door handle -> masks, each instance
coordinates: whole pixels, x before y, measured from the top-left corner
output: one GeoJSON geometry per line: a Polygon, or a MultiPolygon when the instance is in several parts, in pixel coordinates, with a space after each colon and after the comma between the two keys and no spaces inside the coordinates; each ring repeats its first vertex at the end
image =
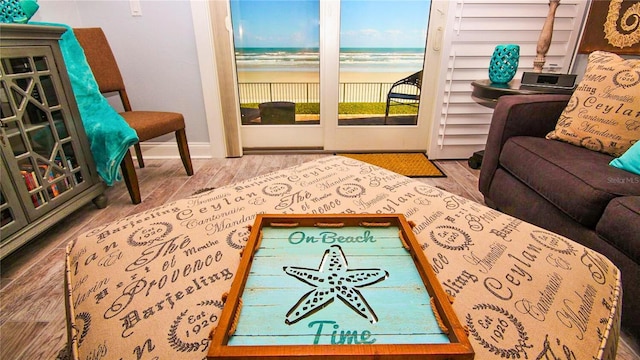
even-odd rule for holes
{"type": "Polygon", "coordinates": [[[436,34],[434,42],[433,47],[432,47],[434,51],[440,51],[442,46],[442,37],[443,29],[440,25],[436,30],[436,34]]]}

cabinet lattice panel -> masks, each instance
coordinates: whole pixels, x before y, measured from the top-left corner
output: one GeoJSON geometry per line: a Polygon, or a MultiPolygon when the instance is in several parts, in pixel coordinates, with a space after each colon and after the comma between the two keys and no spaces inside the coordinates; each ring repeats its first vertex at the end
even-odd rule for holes
{"type": "Polygon", "coordinates": [[[66,29],[61,27],[14,24],[0,24],[0,153],[2,157],[0,164],[0,258],[4,257],[93,199],[100,208],[106,206],[106,199],[103,194],[105,185],[98,176],[67,72],[58,41],[66,29]]]}

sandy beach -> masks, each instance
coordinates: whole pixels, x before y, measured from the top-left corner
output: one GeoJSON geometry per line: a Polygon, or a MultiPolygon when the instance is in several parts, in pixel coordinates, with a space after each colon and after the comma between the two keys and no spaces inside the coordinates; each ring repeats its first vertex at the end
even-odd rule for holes
{"type": "MultiPolygon", "coordinates": [[[[242,83],[269,82],[273,83],[282,82],[289,82],[312,83],[319,82],[319,73],[313,72],[299,72],[295,71],[289,72],[245,71],[247,72],[238,72],[238,81],[242,83]]],[[[344,72],[340,74],[340,83],[392,83],[411,74],[411,72],[344,72]]]]}

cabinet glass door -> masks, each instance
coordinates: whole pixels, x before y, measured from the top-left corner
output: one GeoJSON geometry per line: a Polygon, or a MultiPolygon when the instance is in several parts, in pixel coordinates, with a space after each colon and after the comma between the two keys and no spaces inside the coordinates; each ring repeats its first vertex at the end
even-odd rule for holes
{"type": "Polygon", "coordinates": [[[0,69],[0,104],[2,127],[2,149],[7,160],[8,171],[11,173],[29,218],[33,219],[44,213],[49,206],[67,198],[77,191],[81,191],[89,186],[82,154],[78,152],[79,146],[73,125],[69,120],[71,117],[50,48],[46,47],[30,47],[29,49],[3,48],[0,69]]]}
{"type": "Polygon", "coordinates": [[[1,185],[0,188],[0,233],[2,234],[2,238],[6,238],[27,224],[27,222],[16,194],[11,190],[13,187],[7,173],[6,169],[2,163],[0,178],[1,185]]]}

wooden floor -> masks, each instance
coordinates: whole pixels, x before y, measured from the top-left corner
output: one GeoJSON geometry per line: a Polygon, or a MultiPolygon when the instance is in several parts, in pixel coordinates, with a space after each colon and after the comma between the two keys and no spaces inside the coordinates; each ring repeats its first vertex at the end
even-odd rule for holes
{"type": "MultiPolygon", "coordinates": [[[[122,182],[107,190],[109,205],[100,211],[91,204],[84,207],[3,260],[0,265],[0,359],[52,359],[64,348],[66,341],[66,332],[63,290],[64,257],[66,244],[81,233],[119,218],[146,210],[189,195],[200,189],[226,185],[280,169],[300,164],[327,155],[323,154],[288,154],[284,155],[247,155],[241,158],[204,160],[194,160],[195,175],[191,177],[186,176],[180,160],[146,160],[146,167],[138,171],[143,202],[136,206],[132,205],[125,186],[122,182]]],[[[480,203],[484,201],[477,188],[479,170],[471,170],[464,161],[437,161],[437,165],[447,174],[448,178],[427,178],[418,180],[480,203]]],[[[624,334],[621,338],[617,360],[640,359],[639,347],[624,334]]]]}

